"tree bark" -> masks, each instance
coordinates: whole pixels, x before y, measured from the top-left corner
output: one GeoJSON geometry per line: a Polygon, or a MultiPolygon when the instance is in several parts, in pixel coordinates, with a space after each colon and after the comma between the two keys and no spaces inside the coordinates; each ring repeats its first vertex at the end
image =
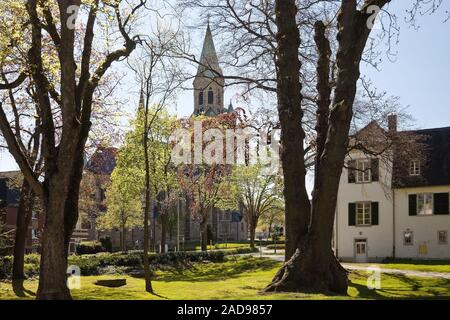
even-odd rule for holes
{"type": "Polygon", "coordinates": [[[126,252],[127,251],[126,240],[126,228],[123,224],[121,232],[121,248],[122,252],[126,252]]]}
{"type": "Polygon", "coordinates": [[[22,185],[20,198],[18,208],[16,227],[15,235],[14,252],[13,266],[12,281],[18,281],[26,279],[24,272],[24,260],[27,236],[30,223],[31,219],[34,202],[34,196],[28,183],[25,179],[22,185]]]}
{"type": "MultiPolygon", "coordinates": [[[[310,227],[304,241],[299,242],[294,256],[278,272],[272,282],[264,291],[298,291],[346,294],[348,287],[347,272],[338,262],[331,248],[331,244],[338,188],[348,144],[348,138],[351,120],[353,115],[353,105],[356,93],[357,82],[360,76],[359,67],[363,51],[370,32],[366,22],[369,17],[366,7],[375,3],[382,8],[388,0],[380,0],[366,1],[359,12],[356,0],[343,0],[338,18],[338,26],[339,30],[337,38],[339,43],[337,59],[338,74],[333,103],[327,127],[322,123],[318,124],[321,136],[326,133],[326,139],[321,138],[322,143],[319,164],[316,168],[310,227]]],[[[326,47],[322,47],[320,41],[325,37],[323,25],[317,24],[316,28],[319,53],[318,77],[321,78],[318,83],[320,94],[326,93],[319,100],[321,113],[327,104],[326,90],[319,85],[326,84],[328,80],[323,78],[326,72],[320,72],[327,53],[326,47]]],[[[296,20],[291,17],[291,24],[296,20]]],[[[280,48],[282,54],[286,52],[280,48]]],[[[280,0],[276,2],[285,2],[280,0]]]]}
{"type": "Polygon", "coordinates": [[[276,5],[276,19],[278,27],[277,40],[279,48],[278,48],[276,64],[277,70],[277,89],[278,111],[281,129],[281,159],[283,168],[284,180],[286,239],[285,259],[289,260],[294,253],[300,240],[307,234],[310,214],[310,204],[305,184],[306,169],[304,163],[304,143],[305,134],[301,124],[303,116],[303,112],[301,108],[302,94],[299,74],[300,70],[299,52],[300,38],[296,22],[297,7],[294,0],[277,0],[276,5]]]}
{"type": "Polygon", "coordinates": [[[40,268],[39,285],[36,297],[40,300],[71,300],[70,292],[67,286],[67,262],[65,248],[65,241],[64,222],[65,202],[67,194],[62,187],[60,179],[56,177],[51,179],[48,185],[48,196],[44,199],[45,217],[45,221],[42,242],[42,252],[40,264],[40,268]]]}
{"type": "Polygon", "coordinates": [[[201,236],[201,251],[207,251],[208,247],[208,231],[207,233],[208,228],[208,224],[206,219],[202,219],[201,224],[200,222],[201,236]]]}
{"type": "MultiPolygon", "coordinates": [[[[147,292],[152,293],[154,292],[152,287],[151,278],[151,273],[149,261],[149,218],[151,207],[150,165],[149,152],[149,138],[148,136],[150,128],[149,127],[149,99],[148,95],[145,104],[145,112],[143,139],[144,156],[145,168],[145,197],[144,220],[144,244],[143,253],[145,280],[145,287],[147,292]]],[[[147,92],[149,92],[149,84],[147,81],[147,92]]],[[[152,236],[155,238],[155,234],[152,236]]],[[[155,224],[155,218],[154,221],[155,224]]],[[[155,241],[156,244],[156,238],[155,241]]]]}
{"type": "Polygon", "coordinates": [[[256,227],[254,223],[252,222],[249,227],[250,229],[250,246],[252,249],[255,248],[255,241],[256,227]]]}

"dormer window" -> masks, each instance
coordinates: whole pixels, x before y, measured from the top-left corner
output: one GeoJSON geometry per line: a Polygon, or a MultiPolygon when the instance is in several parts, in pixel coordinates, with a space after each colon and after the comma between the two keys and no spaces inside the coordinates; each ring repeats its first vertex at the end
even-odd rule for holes
{"type": "Polygon", "coordinates": [[[421,165],[419,160],[413,160],[410,162],[410,166],[409,173],[410,171],[410,176],[419,176],[421,173],[421,165]]]}
{"type": "Polygon", "coordinates": [[[361,159],[356,161],[357,168],[356,177],[356,182],[359,183],[367,183],[371,182],[371,160],[361,159]]]}
{"type": "Polygon", "coordinates": [[[199,105],[203,105],[204,103],[204,94],[202,90],[200,93],[199,91],[199,105]]]}
{"type": "Polygon", "coordinates": [[[208,92],[208,104],[210,105],[214,103],[214,94],[212,88],[210,88],[208,92]]]}

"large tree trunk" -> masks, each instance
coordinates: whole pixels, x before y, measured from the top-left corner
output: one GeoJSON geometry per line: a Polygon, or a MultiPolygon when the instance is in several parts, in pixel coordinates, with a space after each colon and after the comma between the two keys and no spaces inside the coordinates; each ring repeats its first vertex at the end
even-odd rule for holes
{"type": "MultiPolygon", "coordinates": [[[[357,83],[360,75],[359,66],[364,48],[370,32],[366,25],[368,17],[366,6],[370,5],[367,1],[361,10],[357,10],[357,2],[353,0],[342,1],[341,9],[338,18],[339,31],[338,36],[339,46],[337,57],[338,74],[332,109],[327,124],[320,118],[324,111],[327,100],[327,72],[320,72],[327,57],[321,56],[319,60],[318,71],[318,89],[321,96],[319,100],[319,149],[320,154],[319,163],[316,169],[310,228],[304,241],[299,242],[295,255],[280,270],[265,291],[301,291],[346,294],[348,287],[347,273],[337,260],[332,250],[331,245],[333,227],[339,182],[347,149],[350,125],[353,114],[353,106],[357,83]]],[[[319,22],[316,26],[316,41],[320,55],[327,55],[326,43],[320,43],[325,37],[324,27],[319,22]]],[[[381,8],[386,4],[387,0],[378,1],[381,8]]],[[[291,25],[296,21],[291,16],[291,25]]],[[[281,54],[288,54],[280,48],[281,54]]],[[[288,9],[280,6],[281,11],[288,9]]],[[[277,4],[286,2],[278,0],[277,4]]],[[[280,16],[288,15],[287,11],[280,16]]]]}
{"type": "Polygon", "coordinates": [[[37,298],[41,300],[60,300],[71,299],[70,291],[67,286],[67,261],[65,249],[64,212],[65,202],[67,195],[60,183],[55,182],[55,177],[48,185],[48,197],[44,198],[45,220],[42,242],[42,252],[40,266],[40,270],[39,285],[37,294],[37,298]]]}
{"type": "Polygon", "coordinates": [[[34,203],[34,196],[29,186],[28,182],[24,180],[21,190],[21,196],[19,201],[15,235],[14,252],[12,281],[19,281],[25,279],[24,268],[24,260],[27,236],[28,232],[29,225],[31,220],[33,207],[34,203]]]}
{"type": "Polygon", "coordinates": [[[277,89],[278,111],[281,129],[281,155],[284,177],[284,190],[285,204],[286,242],[285,259],[288,260],[294,254],[299,242],[307,234],[310,214],[310,204],[305,185],[305,179],[306,171],[304,163],[304,143],[305,134],[301,125],[303,114],[301,107],[302,96],[299,76],[300,68],[300,62],[298,57],[300,41],[299,33],[296,23],[297,8],[294,0],[278,0],[276,4],[276,17],[278,28],[277,41],[279,47],[277,61],[277,89]]]}

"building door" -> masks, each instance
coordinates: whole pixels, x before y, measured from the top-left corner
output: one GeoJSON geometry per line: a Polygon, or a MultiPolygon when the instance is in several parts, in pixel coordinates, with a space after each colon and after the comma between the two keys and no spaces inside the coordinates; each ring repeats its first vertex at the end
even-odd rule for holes
{"type": "Polygon", "coordinates": [[[367,240],[363,240],[357,239],[359,240],[355,240],[355,262],[359,262],[362,263],[367,262],[367,240]]]}

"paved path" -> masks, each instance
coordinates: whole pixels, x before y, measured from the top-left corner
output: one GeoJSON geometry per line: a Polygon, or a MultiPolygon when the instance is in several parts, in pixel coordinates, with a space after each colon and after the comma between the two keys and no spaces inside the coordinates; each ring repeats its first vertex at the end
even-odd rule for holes
{"type": "MultiPolygon", "coordinates": [[[[432,272],[425,271],[405,270],[385,268],[380,267],[380,271],[383,273],[394,274],[398,274],[407,276],[418,277],[435,278],[450,279],[450,273],[432,272]]],[[[284,262],[284,255],[277,254],[273,254],[273,250],[268,250],[263,247],[262,253],[254,253],[250,255],[257,257],[269,258],[277,261],[284,262]]],[[[344,263],[343,262],[342,266],[348,270],[355,270],[366,271],[372,266],[364,266],[352,264],[344,263]]],[[[375,265],[371,267],[379,267],[379,265],[375,265]]]]}

